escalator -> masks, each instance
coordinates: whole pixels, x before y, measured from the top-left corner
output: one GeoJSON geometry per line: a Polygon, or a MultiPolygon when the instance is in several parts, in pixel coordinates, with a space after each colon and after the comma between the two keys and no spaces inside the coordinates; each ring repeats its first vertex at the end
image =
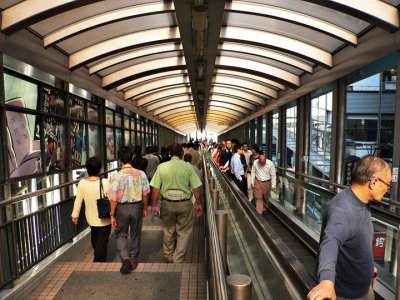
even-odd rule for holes
{"type": "MultiPolygon", "coordinates": [[[[217,182],[217,187],[220,191],[220,208],[228,211],[228,259],[231,273],[240,273],[249,275],[252,279],[254,288],[253,299],[305,299],[309,290],[316,284],[313,278],[318,248],[320,225],[320,213],[310,212],[309,207],[318,207],[322,210],[333,196],[328,193],[320,193],[316,203],[305,203],[305,215],[296,215],[294,205],[290,205],[290,200],[271,201],[269,209],[265,215],[260,216],[253,206],[226,175],[220,173],[217,167],[209,162],[217,182]]],[[[383,262],[375,260],[375,264],[379,270],[379,281],[374,287],[376,294],[376,299],[395,299],[395,282],[393,265],[388,265],[388,258],[386,253],[383,262]]],[[[380,212],[373,208],[372,212],[374,227],[381,231],[384,226],[390,226],[390,230],[386,229],[387,236],[392,232],[392,242],[385,245],[392,248],[393,256],[392,261],[396,256],[397,234],[398,222],[397,217],[392,217],[389,221],[384,218],[385,212],[380,212]]],[[[303,189],[310,189],[309,185],[303,189]]],[[[384,236],[380,234],[380,239],[384,236]]]]}

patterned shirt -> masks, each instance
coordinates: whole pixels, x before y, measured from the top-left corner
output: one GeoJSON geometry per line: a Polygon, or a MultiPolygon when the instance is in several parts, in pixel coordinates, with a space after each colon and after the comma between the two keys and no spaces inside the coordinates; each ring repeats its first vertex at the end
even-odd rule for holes
{"type": "Polygon", "coordinates": [[[123,167],[120,171],[112,176],[109,185],[108,196],[110,200],[115,201],[121,203],[129,203],[142,201],[142,194],[146,194],[150,193],[150,188],[148,180],[146,174],[142,171],[135,169],[131,167],[123,167]]]}

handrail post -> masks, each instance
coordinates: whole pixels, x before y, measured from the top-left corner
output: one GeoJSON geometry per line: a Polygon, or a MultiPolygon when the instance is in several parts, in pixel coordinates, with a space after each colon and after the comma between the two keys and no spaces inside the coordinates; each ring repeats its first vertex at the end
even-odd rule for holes
{"type": "Polygon", "coordinates": [[[212,191],[211,189],[211,194],[213,203],[213,207],[214,211],[217,211],[219,207],[219,191],[217,189],[213,189],[212,191]]]}
{"type": "Polygon", "coordinates": [[[233,300],[251,300],[252,294],[251,279],[249,276],[241,274],[232,274],[227,277],[227,282],[230,294],[230,299],[233,300]]]}
{"type": "Polygon", "coordinates": [[[210,177],[209,179],[210,189],[211,190],[215,189],[215,178],[214,177],[210,177]]]}
{"type": "Polygon", "coordinates": [[[221,250],[223,264],[225,272],[227,272],[227,212],[224,210],[216,210],[215,213],[216,223],[218,236],[219,238],[219,242],[221,250]]]}

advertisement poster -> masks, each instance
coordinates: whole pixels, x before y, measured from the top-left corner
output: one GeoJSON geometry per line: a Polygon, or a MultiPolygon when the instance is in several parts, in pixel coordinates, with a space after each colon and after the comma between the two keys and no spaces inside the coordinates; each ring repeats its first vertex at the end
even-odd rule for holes
{"type": "Polygon", "coordinates": [[[84,100],[80,98],[73,96],[69,96],[69,98],[70,114],[71,118],[79,119],[83,119],[84,117],[84,100]]]}
{"type": "Polygon", "coordinates": [[[114,132],[113,128],[107,127],[106,128],[106,140],[107,160],[114,160],[115,158],[115,147],[114,136],[114,132]]]}
{"type": "Polygon", "coordinates": [[[78,167],[82,165],[83,155],[83,148],[84,140],[83,142],[84,125],[83,123],[77,122],[72,121],[71,124],[70,132],[71,136],[71,154],[72,166],[74,167],[78,167]]]}
{"type": "MultiPolygon", "coordinates": [[[[65,169],[66,165],[66,133],[65,120],[48,116],[44,116],[43,132],[45,147],[45,170],[48,171],[65,169]]],[[[65,98],[63,93],[54,89],[44,86],[43,86],[40,94],[42,98],[43,108],[44,112],[62,115],[65,113],[65,98]]],[[[35,139],[40,139],[40,124],[37,119],[35,129],[35,139]]]]}

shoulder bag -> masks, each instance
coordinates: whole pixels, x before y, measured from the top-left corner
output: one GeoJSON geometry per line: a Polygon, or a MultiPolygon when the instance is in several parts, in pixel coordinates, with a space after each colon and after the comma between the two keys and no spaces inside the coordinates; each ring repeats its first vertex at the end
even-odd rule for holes
{"type": "Polygon", "coordinates": [[[110,202],[107,196],[104,194],[103,189],[102,183],[102,179],[100,176],[100,198],[95,201],[97,201],[98,217],[101,218],[110,218],[110,202]]]}

